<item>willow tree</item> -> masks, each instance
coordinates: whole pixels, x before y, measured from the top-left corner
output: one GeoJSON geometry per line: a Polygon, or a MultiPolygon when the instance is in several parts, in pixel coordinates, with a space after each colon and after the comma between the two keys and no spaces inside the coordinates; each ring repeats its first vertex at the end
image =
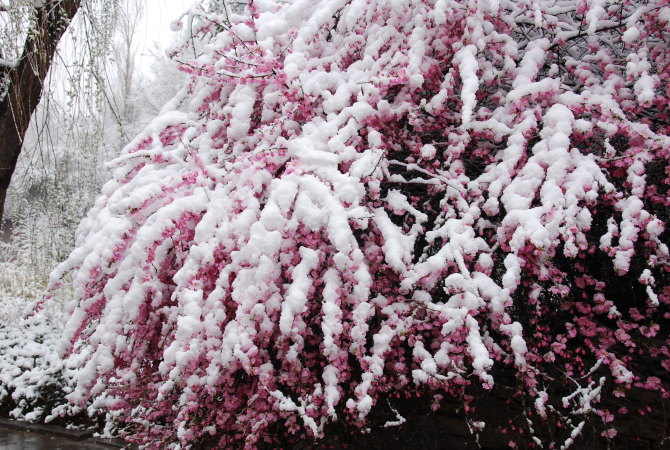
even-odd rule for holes
{"type": "Polygon", "coordinates": [[[81,0],[35,0],[28,4],[22,4],[10,0],[9,4],[0,6],[0,14],[14,15],[24,14],[17,19],[13,18],[17,23],[25,24],[25,29],[19,31],[26,36],[21,52],[16,60],[11,60],[11,52],[1,52],[10,54],[0,60],[1,79],[0,92],[0,221],[3,214],[7,192],[11,181],[31,118],[42,96],[44,83],[54,58],[58,44],[71,21],[80,8],[81,0]]]}

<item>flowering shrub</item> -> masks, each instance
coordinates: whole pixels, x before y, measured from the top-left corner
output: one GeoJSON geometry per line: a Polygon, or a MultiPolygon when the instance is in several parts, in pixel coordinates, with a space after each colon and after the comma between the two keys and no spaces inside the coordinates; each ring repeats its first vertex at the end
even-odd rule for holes
{"type": "MultiPolygon", "coordinates": [[[[608,440],[617,437],[614,416],[626,411],[612,410],[600,400],[607,396],[625,397],[630,389],[650,390],[667,399],[670,362],[668,327],[670,301],[668,235],[670,53],[667,48],[670,7],[668,0],[628,1],[329,0],[255,1],[238,12],[228,6],[192,8],[182,21],[188,37],[173,55],[190,79],[179,95],[113,162],[113,177],[81,226],[77,250],[52,274],[52,285],[73,269],[78,300],[71,304],[62,353],[67,354],[79,340],[90,346],[70,400],[83,405],[91,397],[126,421],[138,442],[187,446],[199,442],[253,446],[283,438],[322,438],[334,421],[365,429],[374,410],[394,411],[386,425],[401,425],[403,411],[392,406],[395,396],[429,395],[435,410],[444,402],[457,402],[467,414],[474,408],[472,389],[494,390],[500,373],[524,405],[521,426],[528,444],[570,447],[588,424],[608,440]],[[550,424],[556,431],[542,434],[543,424],[550,424]]],[[[472,428],[486,430],[480,420],[472,428]]]]}

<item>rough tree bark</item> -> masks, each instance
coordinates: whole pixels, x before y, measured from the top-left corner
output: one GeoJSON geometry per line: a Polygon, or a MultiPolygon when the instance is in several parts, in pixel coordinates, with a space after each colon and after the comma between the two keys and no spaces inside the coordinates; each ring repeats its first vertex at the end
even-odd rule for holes
{"type": "Polygon", "coordinates": [[[51,65],[59,41],[81,4],[81,0],[48,0],[42,2],[41,6],[36,7],[35,18],[27,35],[20,59],[12,66],[3,68],[9,84],[7,92],[0,102],[0,221],[3,217],[6,196],[18,159],[31,118],[41,98],[44,81],[51,65]]]}

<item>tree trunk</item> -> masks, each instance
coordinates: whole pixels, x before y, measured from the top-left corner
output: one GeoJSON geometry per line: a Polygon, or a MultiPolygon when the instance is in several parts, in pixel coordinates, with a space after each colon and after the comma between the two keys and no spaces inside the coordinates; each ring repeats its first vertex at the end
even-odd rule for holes
{"type": "Polygon", "coordinates": [[[27,35],[22,54],[16,65],[6,70],[6,75],[9,83],[6,95],[0,102],[0,222],[4,212],[6,196],[22,147],[31,117],[41,98],[44,81],[51,65],[59,41],[80,6],[81,0],[46,0],[42,7],[36,9],[35,19],[27,35]]]}

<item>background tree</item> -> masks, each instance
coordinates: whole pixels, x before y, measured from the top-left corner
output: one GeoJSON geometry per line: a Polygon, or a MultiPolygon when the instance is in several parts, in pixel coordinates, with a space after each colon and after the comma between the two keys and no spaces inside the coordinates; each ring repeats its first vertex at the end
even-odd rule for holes
{"type": "Polygon", "coordinates": [[[473,436],[562,449],[590,438],[589,446],[636,440],[648,419],[657,444],[668,432],[652,413],[666,407],[670,388],[668,202],[670,144],[668,114],[670,70],[667,34],[670,10],[666,0],[605,2],[407,0],[263,1],[241,5],[218,1],[214,9],[194,7],[183,21],[186,39],[173,55],[189,78],[181,91],[112,164],[113,175],[80,228],[78,248],[53,274],[52,286],[73,269],[77,299],[71,303],[62,353],[78,352],[85,362],[70,400],[83,406],[88,400],[115,413],[133,439],[154,445],[255,446],[267,442],[344,438],[348,433],[401,425],[411,417],[414,399],[437,411],[457,409],[473,436]],[[490,422],[480,405],[488,398],[503,399],[507,416],[490,422]],[[652,393],[646,405],[634,400],[638,390],[652,393]],[[625,426],[628,414],[638,421],[633,429],[625,426]]]}
{"type": "Polygon", "coordinates": [[[130,140],[175,92],[176,69],[163,54],[157,53],[142,61],[139,49],[143,9],[140,1],[110,2],[89,1],[83,4],[64,38],[44,87],[42,98],[24,138],[22,150],[7,197],[4,216],[7,244],[0,249],[0,260],[12,262],[3,268],[7,274],[21,271],[37,285],[44,284],[49,271],[72,250],[76,227],[109,175],[103,164],[130,140]]]}
{"type": "Polygon", "coordinates": [[[18,159],[31,118],[40,100],[45,80],[53,61],[57,46],[64,32],[80,7],[80,0],[48,0],[31,2],[27,4],[10,0],[11,4],[2,6],[1,13],[15,16],[10,19],[28,27],[20,33],[26,37],[17,60],[7,59],[15,56],[4,47],[1,57],[0,66],[2,70],[0,74],[0,150],[0,222],[3,215],[7,193],[18,159]],[[22,16],[16,17],[19,9],[27,11],[28,17],[22,16]]]}

